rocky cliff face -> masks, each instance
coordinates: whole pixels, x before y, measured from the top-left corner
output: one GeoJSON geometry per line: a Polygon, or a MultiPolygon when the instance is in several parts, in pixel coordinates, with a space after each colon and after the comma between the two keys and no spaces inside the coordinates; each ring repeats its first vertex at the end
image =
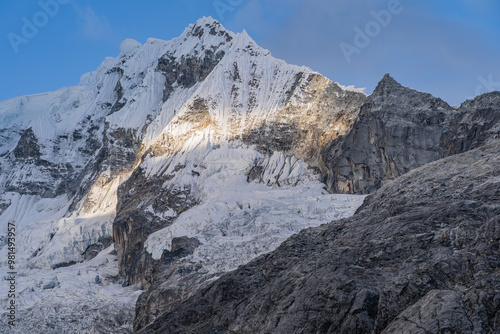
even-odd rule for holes
{"type": "Polygon", "coordinates": [[[451,130],[450,140],[444,143],[448,148],[448,153],[453,154],[462,152],[479,147],[484,144],[492,140],[500,138],[500,105],[500,92],[492,92],[479,96],[472,100],[468,100],[461,105],[450,126],[451,130]]]}
{"type": "Polygon", "coordinates": [[[369,193],[377,189],[387,182],[417,167],[446,156],[447,151],[440,146],[442,139],[448,130],[449,120],[455,111],[443,101],[428,94],[415,91],[402,86],[387,74],[366,101],[352,130],[348,135],[332,143],[330,147],[324,151],[325,159],[329,161],[329,165],[334,175],[331,179],[329,184],[333,191],[337,192],[358,193],[369,193]]]}
{"type": "Polygon", "coordinates": [[[387,74],[362,106],[358,117],[352,129],[346,136],[340,137],[323,150],[323,157],[327,162],[333,176],[328,179],[328,185],[333,192],[368,194],[379,188],[384,184],[415,168],[450,155],[476,148],[490,139],[499,137],[499,109],[500,97],[498,92],[489,93],[470,101],[466,101],[460,108],[451,107],[443,101],[430,95],[404,87],[387,74]]]}
{"type": "Polygon", "coordinates": [[[383,187],[367,198],[354,217],[303,231],[289,239],[277,249],[222,277],[160,317],[142,333],[428,333],[497,333],[500,329],[500,288],[499,281],[500,257],[498,252],[500,244],[500,142],[494,141],[482,148],[431,163],[408,173],[383,187]]]}

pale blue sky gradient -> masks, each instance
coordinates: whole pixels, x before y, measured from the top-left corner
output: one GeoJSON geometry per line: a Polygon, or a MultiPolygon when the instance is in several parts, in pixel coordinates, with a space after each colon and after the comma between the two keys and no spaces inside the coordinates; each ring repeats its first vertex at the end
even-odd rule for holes
{"type": "MultiPolygon", "coordinates": [[[[342,84],[363,87],[370,93],[385,73],[389,73],[404,85],[433,94],[457,106],[467,98],[493,90],[500,90],[500,2],[493,0],[462,0],[446,1],[424,0],[400,0],[398,14],[391,14],[390,22],[370,32],[368,44],[357,48],[355,43],[356,27],[365,32],[367,25],[373,28],[375,20],[373,13],[385,12],[399,0],[189,0],[168,1],[154,0],[145,1],[109,0],[105,1],[73,0],[63,4],[44,19],[39,1],[0,1],[0,100],[21,95],[45,92],[78,83],[82,74],[96,69],[106,56],[118,56],[120,43],[126,38],[133,38],[144,44],[148,36],[168,40],[181,34],[185,27],[203,16],[212,16],[229,29],[238,32],[244,29],[263,47],[269,49],[274,56],[296,65],[305,65],[342,84]],[[33,22],[34,16],[39,20],[39,31],[17,45],[18,53],[12,45],[13,34],[24,38],[22,29],[25,21],[33,22]],[[358,49],[347,60],[340,47],[341,43],[348,44],[358,49]]],[[[40,0],[45,3],[57,0],[40,0]]]]}

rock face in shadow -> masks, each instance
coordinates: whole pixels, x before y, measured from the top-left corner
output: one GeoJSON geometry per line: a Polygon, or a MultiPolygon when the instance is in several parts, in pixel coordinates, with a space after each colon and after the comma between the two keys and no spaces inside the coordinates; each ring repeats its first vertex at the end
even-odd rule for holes
{"type": "Polygon", "coordinates": [[[323,150],[323,157],[332,173],[328,181],[329,189],[334,192],[361,194],[371,193],[386,183],[416,168],[433,161],[478,147],[489,139],[499,137],[500,115],[500,93],[496,92],[485,94],[473,100],[468,100],[459,108],[452,107],[440,99],[429,94],[416,91],[402,86],[391,77],[386,75],[360,109],[359,116],[350,132],[345,136],[339,137],[323,150]]]}
{"type": "Polygon", "coordinates": [[[500,143],[497,139],[481,148],[434,162],[410,172],[387,184],[366,199],[363,205],[353,217],[318,227],[305,230],[290,238],[274,251],[258,258],[219,279],[162,315],[142,333],[498,333],[500,328],[500,143]]]}
{"type": "Polygon", "coordinates": [[[27,128],[22,134],[16,147],[13,151],[14,155],[17,159],[28,159],[30,158],[35,160],[39,159],[41,155],[40,150],[36,136],[31,128],[27,128]]]}
{"type": "Polygon", "coordinates": [[[459,113],[456,114],[451,125],[451,138],[447,146],[449,154],[454,154],[464,152],[478,147],[492,139],[496,139],[500,138],[500,92],[496,91],[481,95],[472,100],[468,100],[463,103],[459,109],[459,113]]]}

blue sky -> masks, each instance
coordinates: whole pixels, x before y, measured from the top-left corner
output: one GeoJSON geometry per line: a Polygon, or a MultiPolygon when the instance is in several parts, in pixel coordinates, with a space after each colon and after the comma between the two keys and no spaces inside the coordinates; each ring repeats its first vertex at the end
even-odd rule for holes
{"type": "Polygon", "coordinates": [[[305,65],[342,84],[363,87],[370,93],[385,73],[389,73],[402,84],[440,97],[451,104],[458,105],[467,98],[493,90],[500,90],[500,1],[492,0],[370,0],[182,0],[172,1],[158,0],[140,1],[114,0],[100,1],[80,0],[0,1],[0,100],[21,95],[45,92],[78,83],[82,74],[96,69],[106,56],[118,56],[120,43],[126,38],[133,38],[144,44],[148,36],[168,40],[181,34],[185,27],[203,16],[212,16],[230,30],[238,32],[244,29],[263,47],[269,49],[274,56],[296,65],[305,65]],[[28,25],[38,23],[34,30],[30,30],[28,25]]]}

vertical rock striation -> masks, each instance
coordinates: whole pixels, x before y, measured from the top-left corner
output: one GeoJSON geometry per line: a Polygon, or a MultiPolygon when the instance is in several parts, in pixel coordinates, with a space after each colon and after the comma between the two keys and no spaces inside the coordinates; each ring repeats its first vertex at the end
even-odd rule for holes
{"type": "Polygon", "coordinates": [[[418,167],[450,155],[460,153],[478,147],[491,138],[499,138],[499,113],[500,93],[496,92],[486,94],[464,103],[458,108],[450,106],[439,98],[404,87],[398,83],[389,75],[385,75],[374,91],[367,99],[361,108],[358,117],[349,133],[333,141],[322,152],[332,174],[328,181],[329,189],[334,192],[361,194],[371,193],[386,183],[418,167]]]}

